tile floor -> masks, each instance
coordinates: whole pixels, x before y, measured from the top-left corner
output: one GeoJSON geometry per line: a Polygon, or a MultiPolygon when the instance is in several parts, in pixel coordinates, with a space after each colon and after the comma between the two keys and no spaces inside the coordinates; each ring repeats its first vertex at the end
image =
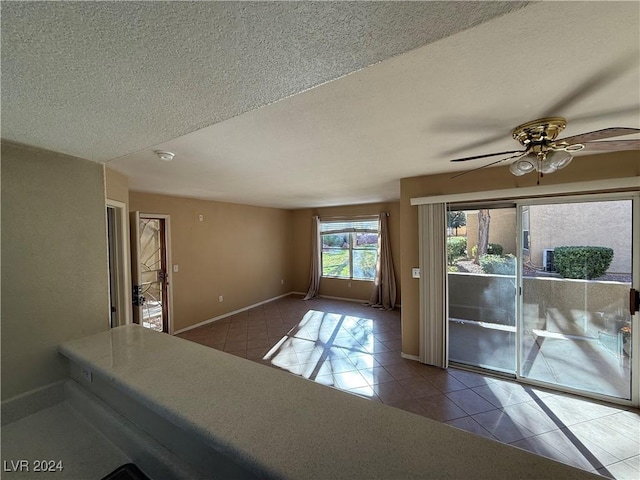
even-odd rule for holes
{"type": "Polygon", "coordinates": [[[335,388],[414,413],[608,477],[619,479],[640,479],[640,410],[597,402],[515,383],[511,381],[453,368],[443,370],[401,358],[400,311],[382,311],[351,302],[328,299],[302,300],[300,296],[293,295],[180,334],[180,337],[295,374],[335,388]]]}

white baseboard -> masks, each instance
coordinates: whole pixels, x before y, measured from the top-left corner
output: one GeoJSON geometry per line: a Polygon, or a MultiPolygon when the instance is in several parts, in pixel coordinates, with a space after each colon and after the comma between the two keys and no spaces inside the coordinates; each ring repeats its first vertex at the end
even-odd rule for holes
{"type": "MultiPolygon", "coordinates": [[[[340,300],[352,302],[363,303],[365,303],[369,300],[363,299],[357,299],[342,297],[323,295],[317,295],[319,296],[309,299],[312,300],[315,298],[322,298],[340,300]]],[[[291,292],[291,294],[296,294],[304,296],[306,296],[306,292],[291,292]]]]}
{"type": "MultiPolygon", "coordinates": [[[[339,300],[358,303],[364,304],[368,303],[368,299],[356,299],[344,297],[331,296],[325,295],[319,295],[318,298],[323,298],[339,300]]],[[[296,294],[305,296],[306,294],[307,293],[299,292],[291,292],[291,294],[296,294]]],[[[401,308],[401,304],[396,304],[394,308],[401,308]]]]}
{"type": "Polygon", "coordinates": [[[64,393],[63,386],[67,379],[65,379],[37,388],[2,401],[1,406],[1,417],[3,426],[61,402],[64,400],[64,393]]]}
{"type": "MultiPolygon", "coordinates": [[[[323,298],[339,300],[358,303],[365,305],[369,302],[368,299],[356,299],[343,297],[331,296],[323,295],[319,295],[320,298],[323,298]]],[[[396,304],[394,308],[401,308],[401,304],[396,304]]]]}
{"type": "Polygon", "coordinates": [[[323,295],[319,295],[320,298],[339,300],[357,303],[364,304],[368,302],[368,300],[366,299],[358,299],[342,297],[332,296],[323,295]]]}
{"type": "Polygon", "coordinates": [[[251,309],[264,304],[283,298],[292,294],[296,294],[298,292],[289,292],[284,294],[262,301],[240,309],[229,312],[207,320],[198,323],[175,331],[174,330],[173,335],[179,334],[208,324],[251,309]]]}
{"type": "Polygon", "coordinates": [[[403,353],[401,353],[401,357],[405,359],[417,361],[419,362],[419,356],[411,355],[403,353]]]}
{"type": "MultiPolygon", "coordinates": [[[[174,331],[173,336],[208,324],[251,309],[256,307],[285,297],[291,295],[306,295],[306,293],[293,291],[268,299],[246,307],[223,314],[187,327],[174,331]]],[[[332,299],[364,304],[369,300],[322,295],[319,295],[320,298],[332,299]]],[[[396,309],[400,307],[400,305],[396,305],[396,309]]]]}

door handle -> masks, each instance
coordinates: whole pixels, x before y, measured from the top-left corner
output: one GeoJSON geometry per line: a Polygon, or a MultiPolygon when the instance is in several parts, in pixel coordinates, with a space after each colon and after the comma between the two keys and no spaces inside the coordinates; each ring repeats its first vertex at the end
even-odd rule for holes
{"type": "Polygon", "coordinates": [[[142,287],[134,284],[133,289],[132,302],[134,306],[139,307],[143,306],[146,300],[146,299],[142,293],[142,287]]]}
{"type": "Polygon", "coordinates": [[[640,310],[640,292],[632,288],[630,290],[630,301],[629,305],[630,311],[630,315],[632,316],[637,312],[640,310]]]}

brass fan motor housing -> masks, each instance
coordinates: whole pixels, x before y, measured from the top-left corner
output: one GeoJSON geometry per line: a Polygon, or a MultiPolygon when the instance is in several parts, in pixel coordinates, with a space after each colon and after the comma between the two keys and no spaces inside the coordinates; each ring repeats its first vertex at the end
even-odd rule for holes
{"type": "Polygon", "coordinates": [[[566,119],[562,117],[547,117],[522,124],[514,128],[512,132],[512,137],[530,151],[534,152],[541,151],[545,151],[565,128],[567,123],[566,119]]]}

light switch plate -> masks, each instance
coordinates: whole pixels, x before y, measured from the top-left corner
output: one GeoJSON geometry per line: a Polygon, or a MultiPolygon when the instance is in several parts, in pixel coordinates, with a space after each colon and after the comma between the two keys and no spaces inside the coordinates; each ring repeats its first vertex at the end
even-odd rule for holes
{"type": "Polygon", "coordinates": [[[415,278],[420,278],[420,268],[412,268],[412,277],[415,278]]]}

